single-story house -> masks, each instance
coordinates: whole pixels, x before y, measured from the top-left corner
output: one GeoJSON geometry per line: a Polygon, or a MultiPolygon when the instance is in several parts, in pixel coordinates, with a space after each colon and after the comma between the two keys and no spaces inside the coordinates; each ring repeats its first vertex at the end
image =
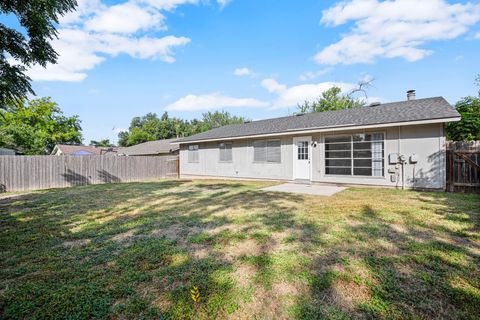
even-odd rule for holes
{"type": "Polygon", "coordinates": [[[100,147],[90,146],[76,145],[72,145],[56,144],[50,155],[58,155],[56,156],[63,155],[77,156],[94,155],[117,155],[117,148],[111,147],[100,147]]]}
{"type": "Polygon", "coordinates": [[[15,155],[20,154],[15,150],[13,149],[0,147],[0,156],[3,155],[15,155]]]}
{"type": "Polygon", "coordinates": [[[178,155],[179,145],[173,142],[178,139],[165,139],[163,140],[150,141],[143,143],[138,144],[129,147],[119,148],[118,153],[119,155],[134,156],[155,156],[178,155]]]}
{"type": "Polygon", "coordinates": [[[296,115],[220,127],[175,141],[180,144],[180,176],[201,176],[266,179],[343,184],[354,184],[433,189],[444,189],[446,185],[445,123],[460,120],[460,114],[442,97],[415,99],[415,92],[409,91],[407,100],[393,103],[375,104],[360,108],[296,115]]]}

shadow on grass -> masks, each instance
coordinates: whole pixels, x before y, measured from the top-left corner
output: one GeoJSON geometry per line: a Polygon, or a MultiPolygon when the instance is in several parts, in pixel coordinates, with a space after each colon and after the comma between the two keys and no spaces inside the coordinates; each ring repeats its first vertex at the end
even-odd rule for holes
{"type": "MultiPolygon", "coordinates": [[[[480,250],[470,250],[464,246],[469,241],[459,237],[451,230],[429,226],[434,230],[443,232],[444,236],[439,238],[437,232],[424,230],[421,223],[411,212],[399,210],[407,221],[406,228],[398,228],[383,219],[384,215],[367,205],[362,208],[361,213],[353,225],[345,227],[341,236],[321,255],[315,258],[311,272],[314,276],[310,283],[308,294],[299,297],[293,311],[296,317],[302,319],[325,318],[418,318],[441,319],[450,318],[477,319],[480,302],[480,250]]],[[[462,205],[436,194],[418,194],[419,198],[432,197],[435,204],[442,204],[449,210],[462,211],[462,205]]],[[[478,226],[474,222],[480,213],[471,211],[466,218],[474,224],[472,232],[479,232],[478,226]]],[[[469,249],[479,249],[478,245],[470,243],[469,249]]],[[[446,214],[440,210],[436,214],[446,214]]]]}
{"type": "Polygon", "coordinates": [[[189,181],[176,180],[159,182],[110,185],[94,185],[65,189],[47,190],[0,199],[1,278],[0,314],[2,318],[23,318],[35,313],[38,318],[103,318],[117,315],[129,318],[147,317],[192,318],[198,315],[209,318],[220,316],[238,308],[239,296],[252,294],[237,289],[231,276],[232,262],[218,252],[210,256],[198,257],[186,239],[199,233],[230,225],[235,216],[216,216],[224,211],[243,212],[251,210],[282,211],[283,217],[293,210],[283,202],[298,203],[303,199],[295,195],[262,193],[256,188],[237,183],[203,183],[193,184],[189,181]],[[192,303],[188,290],[193,284],[200,288],[202,305],[200,309],[192,303]]]}
{"type": "Polygon", "coordinates": [[[303,319],[322,318],[474,318],[480,299],[479,257],[474,239],[478,229],[478,209],[456,197],[426,193],[397,193],[384,190],[372,200],[360,201],[373,190],[362,190],[339,195],[339,199],[306,197],[292,194],[258,191],[258,186],[234,182],[193,182],[185,179],[159,182],[101,185],[42,191],[0,199],[0,318],[25,318],[33,314],[39,318],[224,318],[256,299],[255,287],[264,287],[263,300],[273,304],[274,316],[286,316],[281,310],[285,305],[275,290],[278,283],[305,281],[305,290],[295,293],[288,317],[303,319]],[[241,287],[232,275],[239,262],[254,268],[253,286],[241,287]],[[380,203],[386,199],[403,200],[407,195],[419,203],[418,208],[410,209],[397,205],[391,210],[397,217],[386,215],[380,203]],[[466,231],[424,220],[420,211],[430,212],[434,207],[436,218],[469,225],[466,231]],[[194,305],[188,293],[193,284],[200,288],[200,303],[194,305]],[[353,206],[346,211],[342,211],[346,202],[353,206]],[[245,248],[234,247],[243,243],[252,244],[245,248]],[[238,257],[232,255],[233,248],[241,252],[238,257]],[[290,246],[279,252],[279,245],[290,246]]]}

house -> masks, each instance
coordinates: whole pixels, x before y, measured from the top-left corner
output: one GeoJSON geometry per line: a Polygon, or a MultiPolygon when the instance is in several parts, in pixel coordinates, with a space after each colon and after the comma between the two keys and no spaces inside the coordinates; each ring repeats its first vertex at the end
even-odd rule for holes
{"type": "Polygon", "coordinates": [[[118,155],[137,156],[157,156],[174,155],[178,154],[179,145],[173,142],[178,139],[166,139],[162,140],[150,141],[127,147],[118,149],[118,155]]]}
{"type": "Polygon", "coordinates": [[[51,154],[56,156],[63,155],[80,156],[91,155],[117,155],[117,148],[111,147],[98,147],[92,146],[74,145],[70,145],[56,144],[51,154]]]}
{"type": "Polygon", "coordinates": [[[16,150],[7,148],[0,148],[0,156],[5,155],[16,155],[19,153],[16,150]]]}
{"type": "Polygon", "coordinates": [[[415,91],[409,91],[407,101],[381,104],[377,103],[367,107],[318,113],[302,114],[225,126],[175,141],[180,144],[180,175],[185,176],[205,176],[264,179],[343,184],[356,184],[413,188],[444,189],[446,184],[445,169],[445,123],[460,120],[460,114],[442,97],[415,99],[415,91]]]}

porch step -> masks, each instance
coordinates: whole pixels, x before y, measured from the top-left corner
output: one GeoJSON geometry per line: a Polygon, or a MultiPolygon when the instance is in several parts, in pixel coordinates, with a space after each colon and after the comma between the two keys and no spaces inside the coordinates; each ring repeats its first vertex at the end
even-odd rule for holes
{"type": "Polygon", "coordinates": [[[310,185],[313,183],[309,180],[303,179],[296,179],[292,181],[292,183],[299,184],[306,184],[310,185]]]}

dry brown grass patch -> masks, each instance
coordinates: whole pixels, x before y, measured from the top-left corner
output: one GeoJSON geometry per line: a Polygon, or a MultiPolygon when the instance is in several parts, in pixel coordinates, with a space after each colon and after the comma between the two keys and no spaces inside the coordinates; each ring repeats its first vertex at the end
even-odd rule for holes
{"type": "Polygon", "coordinates": [[[262,287],[258,287],[250,301],[241,304],[239,309],[228,317],[228,319],[289,319],[290,317],[285,311],[282,299],[275,295],[273,291],[269,291],[262,287]]]}
{"type": "Polygon", "coordinates": [[[254,266],[247,264],[241,264],[236,267],[236,268],[232,275],[232,276],[238,284],[239,286],[243,287],[247,287],[251,285],[252,284],[252,280],[255,275],[257,271],[257,270],[254,266]]]}
{"type": "Polygon", "coordinates": [[[263,251],[262,246],[258,244],[256,240],[252,239],[245,239],[245,240],[231,244],[226,246],[221,250],[225,255],[226,259],[233,260],[240,257],[254,255],[260,255],[263,251]]]}
{"type": "Polygon", "coordinates": [[[69,249],[71,248],[78,247],[82,247],[87,245],[91,243],[91,239],[78,239],[76,240],[64,241],[62,244],[64,247],[69,249]]]}
{"type": "Polygon", "coordinates": [[[354,311],[357,304],[366,303],[370,300],[371,296],[371,290],[367,286],[359,284],[355,282],[342,279],[336,279],[332,284],[328,291],[328,299],[331,305],[335,305],[346,311],[354,311]]]}

